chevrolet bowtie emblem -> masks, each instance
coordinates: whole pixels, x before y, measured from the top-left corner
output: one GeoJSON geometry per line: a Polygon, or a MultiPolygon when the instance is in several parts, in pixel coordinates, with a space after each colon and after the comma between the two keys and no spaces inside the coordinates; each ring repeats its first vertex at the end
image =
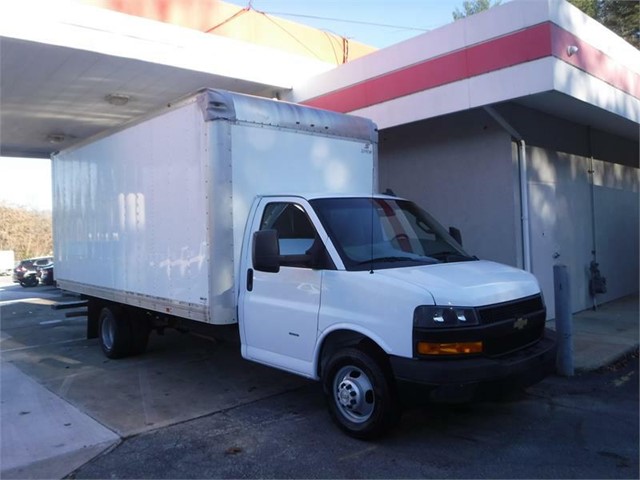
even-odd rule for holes
{"type": "Polygon", "coordinates": [[[525,328],[528,323],[528,319],[523,317],[518,317],[515,321],[513,325],[514,329],[522,330],[525,328]]]}

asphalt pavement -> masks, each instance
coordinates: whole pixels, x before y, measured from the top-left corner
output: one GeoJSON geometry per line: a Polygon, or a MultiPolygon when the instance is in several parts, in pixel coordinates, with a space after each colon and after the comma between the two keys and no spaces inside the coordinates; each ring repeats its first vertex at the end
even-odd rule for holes
{"type": "Polygon", "coordinates": [[[123,478],[362,478],[387,479],[391,478],[588,479],[638,479],[638,370],[636,357],[603,371],[583,373],[571,379],[554,376],[527,390],[526,394],[507,402],[489,402],[458,406],[434,405],[405,412],[398,427],[389,436],[374,442],[358,441],[342,434],[329,420],[318,385],[312,383],[294,391],[128,439],[108,454],[100,456],[74,472],[70,477],[78,479],[123,478]]]}
{"type": "MultiPolygon", "coordinates": [[[[84,319],[65,320],[62,313],[52,313],[47,304],[60,300],[61,291],[48,287],[25,289],[7,282],[6,277],[0,281],[1,425],[0,478],[61,478],[73,473],[77,478],[288,477],[396,477],[438,476],[497,477],[497,471],[479,459],[477,474],[456,468],[454,452],[434,449],[430,465],[393,449],[395,444],[408,442],[443,431],[465,445],[488,440],[491,446],[505,448],[491,422],[510,424],[517,421],[536,435],[549,412],[539,412],[534,408],[542,396],[551,411],[571,404],[568,421],[578,421],[580,410],[572,408],[584,393],[570,394],[573,383],[556,376],[528,390],[525,400],[511,404],[473,406],[470,419],[458,410],[438,407],[426,414],[422,409],[405,415],[400,431],[381,443],[360,443],[337,432],[326,413],[318,384],[241,360],[235,350],[198,339],[167,336],[156,339],[150,355],[119,363],[104,361],[95,342],[84,339],[84,319]],[[366,464],[373,457],[387,459],[373,471],[366,464]],[[468,420],[480,430],[470,435],[464,424],[468,420]],[[558,390],[561,401],[549,396],[549,386],[558,390]],[[407,467],[399,468],[394,458],[402,458],[407,467]],[[190,459],[199,466],[189,470],[190,459]],[[324,453],[311,459],[313,451],[324,453]]],[[[575,373],[582,378],[627,356],[638,349],[638,298],[636,294],[572,316],[575,373]]],[[[623,428],[625,421],[608,426],[604,446],[600,450],[599,476],[621,478],[637,474],[637,426],[629,444],[636,457],[620,446],[612,427],[623,428]],[[605,459],[613,461],[613,470],[607,470],[605,459]]],[[[564,476],[566,469],[590,450],[580,450],[563,465],[541,470],[548,476],[564,476]]],[[[627,389],[630,380],[637,382],[637,355],[620,382],[627,389]]],[[[612,415],[604,400],[591,400],[601,415],[612,415]]],[[[583,444],[591,442],[591,432],[581,431],[583,444]]],[[[529,446],[522,453],[527,458],[537,450],[529,446]]],[[[529,475],[511,469],[512,477],[529,475]]],[[[637,386],[635,404],[637,424],[637,386]]]]}

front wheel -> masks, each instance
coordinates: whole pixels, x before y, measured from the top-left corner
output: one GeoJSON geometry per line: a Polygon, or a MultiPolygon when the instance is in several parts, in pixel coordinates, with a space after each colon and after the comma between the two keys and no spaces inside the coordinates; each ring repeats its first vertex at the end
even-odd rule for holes
{"type": "Polygon", "coordinates": [[[337,352],[328,362],[323,379],[324,391],[332,418],[343,431],[356,438],[365,439],[375,438],[387,432],[398,420],[398,409],[395,391],[389,370],[384,367],[384,363],[367,352],[357,348],[347,348],[337,352]]]}

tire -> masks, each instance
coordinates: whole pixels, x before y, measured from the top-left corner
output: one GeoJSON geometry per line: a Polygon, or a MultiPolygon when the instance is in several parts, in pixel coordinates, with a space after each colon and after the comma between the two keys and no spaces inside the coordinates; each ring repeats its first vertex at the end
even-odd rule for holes
{"type": "Polygon", "coordinates": [[[39,282],[38,278],[34,275],[30,275],[22,280],[21,282],[20,280],[20,285],[25,288],[37,286],[39,282]]]}
{"type": "Polygon", "coordinates": [[[128,320],[125,316],[122,309],[114,305],[102,307],[99,316],[99,339],[101,347],[104,353],[108,358],[113,359],[122,358],[129,355],[131,350],[132,338],[130,325],[128,320]]]}
{"type": "Polygon", "coordinates": [[[325,395],[332,418],[341,429],[350,436],[361,439],[373,439],[387,432],[399,420],[399,411],[395,388],[389,369],[372,354],[358,348],[346,348],[335,353],[328,361],[322,381],[325,395]]]}

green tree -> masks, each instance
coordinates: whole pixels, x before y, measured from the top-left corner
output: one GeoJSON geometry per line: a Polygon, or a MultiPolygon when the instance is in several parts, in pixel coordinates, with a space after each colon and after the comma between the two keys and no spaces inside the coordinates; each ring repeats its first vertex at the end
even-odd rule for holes
{"type": "Polygon", "coordinates": [[[640,48],[640,2],[637,0],[568,0],[585,13],[604,25],[637,48],[640,48]]]}
{"type": "Polygon", "coordinates": [[[600,0],[569,0],[572,4],[591,17],[594,18],[598,16],[600,0]]]}
{"type": "Polygon", "coordinates": [[[492,7],[500,5],[502,0],[464,0],[462,6],[462,11],[457,8],[452,12],[453,19],[458,20],[483,11],[487,10],[492,7]]]}
{"type": "Polygon", "coordinates": [[[640,48],[640,2],[637,0],[606,0],[602,2],[602,23],[637,48],[640,48]]]}

